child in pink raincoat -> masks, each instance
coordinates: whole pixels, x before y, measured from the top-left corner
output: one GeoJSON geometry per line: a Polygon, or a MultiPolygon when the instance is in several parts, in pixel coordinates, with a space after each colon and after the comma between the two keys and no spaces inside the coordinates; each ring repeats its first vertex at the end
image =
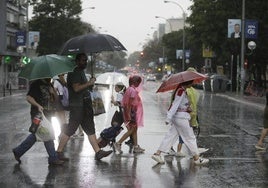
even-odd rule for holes
{"type": "Polygon", "coordinates": [[[135,153],[141,153],[145,151],[145,150],[141,148],[138,144],[137,137],[137,133],[138,127],[140,127],[144,126],[143,121],[143,108],[142,101],[139,95],[139,87],[143,79],[139,76],[133,76],[129,78],[129,86],[126,91],[123,98],[122,103],[123,108],[124,122],[128,130],[121,138],[118,142],[114,143],[114,147],[117,152],[122,153],[121,149],[121,145],[123,141],[127,139],[130,135],[133,139],[134,148],[133,151],[135,153]]]}

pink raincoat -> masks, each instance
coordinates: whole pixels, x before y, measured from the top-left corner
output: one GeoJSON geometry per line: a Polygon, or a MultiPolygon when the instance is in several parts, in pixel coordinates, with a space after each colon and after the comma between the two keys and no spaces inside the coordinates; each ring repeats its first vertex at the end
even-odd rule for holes
{"type": "Polygon", "coordinates": [[[132,86],[128,87],[124,95],[122,102],[124,119],[126,125],[129,126],[135,126],[142,127],[144,126],[143,113],[143,107],[141,99],[139,95],[138,89],[131,85],[132,86]]]}

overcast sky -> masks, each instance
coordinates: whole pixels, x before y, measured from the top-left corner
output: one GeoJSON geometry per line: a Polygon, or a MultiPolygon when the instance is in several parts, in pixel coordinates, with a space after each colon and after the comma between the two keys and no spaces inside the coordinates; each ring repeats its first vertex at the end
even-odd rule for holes
{"type": "MultiPolygon", "coordinates": [[[[82,8],[84,9],[81,15],[83,21],[91,23],[100,33],[109,34],[117,38],[126,48],[128,54],[132,53],[135,51],[139,51],[142,49],[142,45],[150,38],[152,38],[152,35],[158,26],[159,23],[166,23],[165,19],[155,18],[155,16],[165,17],[166,19],[171,18],[182,18],[182,11],[178,5],[171,3],[164,3],[164,0],[83,0],[82,8]],[[95,9],[85,9],[88,7],[95,7],[95,9]]],[[[173,0],[182,6],[185,12],[189,15],[190,13],[188,9],[191,4],[190,0],[173,0]]]]}

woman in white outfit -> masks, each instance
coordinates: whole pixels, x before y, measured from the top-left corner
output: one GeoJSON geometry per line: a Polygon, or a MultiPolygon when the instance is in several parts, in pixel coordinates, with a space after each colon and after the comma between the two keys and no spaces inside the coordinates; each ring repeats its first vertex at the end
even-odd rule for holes
{"type": "Polygon", "coordinates": [[[193,157],[195,164],[205,164],[209,162],[209,160],[204,158],[199,157],[199,154],[197,145],[196,138],[192,129],[189,122],[191,118],[190,115],[191,110],[189,101],[186,93],[186,89],[192,86],[193,80],[181,83],[175,95],[174,101],[172,103],[167,113],[166,124],[172,125],[169,130],[166,134],[159,147],[156,153],[152,157],[152,159],[159,163],[164,163],[164,161],[161,157],[161,152],[167,152],[176,141],[180,135],[185,145],[191,153],[193,157]]]}

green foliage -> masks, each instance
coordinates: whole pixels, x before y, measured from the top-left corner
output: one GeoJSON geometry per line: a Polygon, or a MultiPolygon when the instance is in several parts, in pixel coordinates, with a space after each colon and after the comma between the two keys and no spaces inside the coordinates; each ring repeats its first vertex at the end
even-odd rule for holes
{"type": "Polygon", "coordinates": [[[81,35],[88,31],[88,26],[81,22],[79,15],[82,11],[81,6],[81,0],[32,0],[33,8],[33,12],[34,16],[30,22],[29,21],[30,30],[35,31],[40,31],[40,40],[39,45],[36,52],[40,55],[55,53],[57,53],[62,45],[69,39],[75,36],[81,35]]]}

